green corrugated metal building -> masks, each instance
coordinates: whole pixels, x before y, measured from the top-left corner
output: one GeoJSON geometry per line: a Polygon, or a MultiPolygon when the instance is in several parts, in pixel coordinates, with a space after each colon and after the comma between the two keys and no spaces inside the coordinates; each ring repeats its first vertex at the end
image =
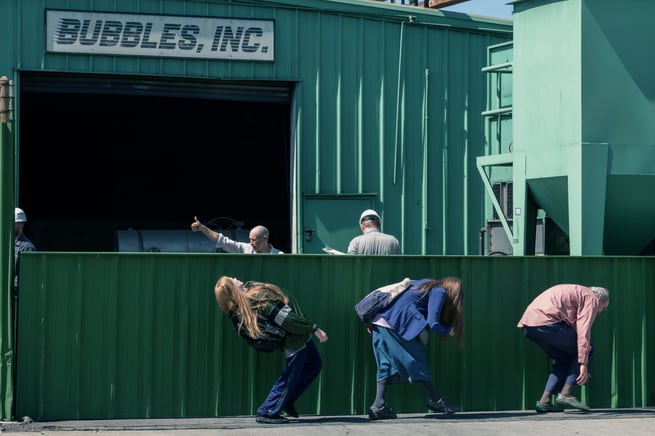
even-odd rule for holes
{"type": "MultiPolygon", "coordinates": [[[[528,102],[525,76],[518,77],[511,22],[372,1],[142,0],[7,0],[0,7],[0,68],[6,107],[0,127],[2,249],[1,418],[29,415],[36,419],[90,419],[213,416],[252,413],[279,367],[241,344],[215,306],[210,290],[219,274],[271,281],[293,291],[331,335],[322,351],[326,369],[299,405],[301,413],[364,413],[374,389],[374,367],[364,326],[355,319],[352,306],[365,291],[400,278],[457,275],[466,283],[467,342],[463,350],[433,341],[429,353],[440,387],[469,411],[532,408],[548,366],[540,351],[528,345],[514,326],[526,303],[542,289],[556,282],[602,283],[613,290],[612,310],[599,323],[595,339],[599,347],[594,382],[581,395],[597,407],[644,407],[653,405],[651,340],[653,271],[652,258],[475,256],[490,251],[483,238],[494,226],[508,230],[497,204],[511,205],[511,182],[517,179],[505,162],[516,131],[526,132],[516,113],[515,72],[521,84],[519,106],[528,102]],[[237,237],[257,223],[269,226],[273,245],[293,255],[280,256],[180,253],[186,251],[211,251],[188,230],[194,216],[237,237]],[[341,251],[358,231],[356,218],[366,207],[380,211],[384,230],[400,239],[404,256],[356,258],[318,254],[326,244],[341,251]],[[11,209],[17,204],[28,212],[27,232],[40,250],[23,256],[17,348],[12,344],[11,305],[11,209]],[[497,164],[489,185],[479,158],[497,164]]],[[[423,400],[408,386],[389,395],[400,413],[423,409],[423,400]]],[[[514,1],[529,23],[535,1],[514,1]]],[[[568,0],[564,2],[566,7],[585,6],[583,0],[568,0]]],[[[510,248],[524,247],[508,231],[510,248]]]]}
{"type": "Polygon", "coordinates": [[[17,174],[15,195],[30,219],[28,231],[41,249],[61,251],[115,251],[117,230],[187,230],[195,215],[224,227],[266,225],[271,231],[271,243],[286,252],[317,253],[326,245],[345,251],[348,241],[359,232],[357,221],[362,209],[375,208],[383,217],[383,230],[398,236],[405,254],[478,254],[478,231],[484,220],[480,182],[475,169],[475,157],[483,154],[485,138],[481,113],[486,107],[486,77],[480,69],[487,64],[487,47],[511,39],[511,22],[373,1],[227,1],[213,0],[116,2],[112,1],[3,1],[0,73],[13,81],[17,174]]]}

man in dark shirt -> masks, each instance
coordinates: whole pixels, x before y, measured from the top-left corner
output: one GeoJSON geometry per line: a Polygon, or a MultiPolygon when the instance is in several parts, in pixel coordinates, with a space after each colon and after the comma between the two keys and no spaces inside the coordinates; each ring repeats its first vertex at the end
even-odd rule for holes
{"type": "Polygon", "coordinates": [[[19,262],[20,254],[27,251],[36,251],[36,248],[32,241],[24,234],[24,227],[27,221],[25,212],[20,208],[15,208],[15,215],[14,234],[15,238],[14,257],[14,264],[13,285],[15,292],[18,286],[19,262]]]}

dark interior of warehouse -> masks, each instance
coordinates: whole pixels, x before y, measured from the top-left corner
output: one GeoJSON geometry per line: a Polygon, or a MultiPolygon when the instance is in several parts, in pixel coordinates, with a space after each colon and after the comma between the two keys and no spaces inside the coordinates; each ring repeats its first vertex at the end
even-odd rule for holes
{"type": "Polygon", "coordinates": [[[29,220],[25,230],[40,251],[121,251],[116,231],[129,230],[170,230],[169,238],[184,237],[195,217],[216,230],[246,229],[228,234],[241,236],[254,225],[261,224],[270,229],[272,245],[286,252],[290,251],[290,182],[291,176],[289,87],[283,85],[223,83],[159,81],[147,81],[131,78],[86,77],[26,74],[21,85],[19,140],[17,155],[18,205],[26,211],[29,220]]]}

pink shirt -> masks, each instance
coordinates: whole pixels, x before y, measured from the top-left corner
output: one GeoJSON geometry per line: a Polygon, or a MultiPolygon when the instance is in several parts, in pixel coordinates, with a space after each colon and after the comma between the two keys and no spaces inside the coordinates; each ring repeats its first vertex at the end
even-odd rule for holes
{"type": "Polygon", "coordinates": [[[578,362],[582,364],[588,364],[588,355],[591,348],[590,343],[591,326],[602,307],[602,302],[593,292],[590,288],[584,286],[572,284],[560,284],[547,289],[539,295],[529,304],[517,325],[520,328],[527,326],[533,327],[545,325],[552,325],[562,321],[577,330],[578,350],[578,362]]]}

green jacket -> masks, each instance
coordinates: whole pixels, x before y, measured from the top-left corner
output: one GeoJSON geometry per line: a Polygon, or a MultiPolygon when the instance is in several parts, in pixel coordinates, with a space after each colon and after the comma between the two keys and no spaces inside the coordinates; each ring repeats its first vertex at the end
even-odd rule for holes
{"type": "MultiPolygon", "coordinates": [[[[279,317],[282,318],[281,327],[286,330],[287,334],[283,342],[283,348],[287,350],[297,350],[303,347],[317,327],[315,323],[305,315],[300,305],[294,297],[287,295],[289,299],[288,305],[292,310],[281,311],[279,317]]],[[[268,317],[275,307],[277,300],[268,300],[265,305],[258,307],[258,312],[262,315],[268,317]]],[[[267,291],[263,291],[256,294],[256,298],[276,297],[273,293],[267,291]]]]}

